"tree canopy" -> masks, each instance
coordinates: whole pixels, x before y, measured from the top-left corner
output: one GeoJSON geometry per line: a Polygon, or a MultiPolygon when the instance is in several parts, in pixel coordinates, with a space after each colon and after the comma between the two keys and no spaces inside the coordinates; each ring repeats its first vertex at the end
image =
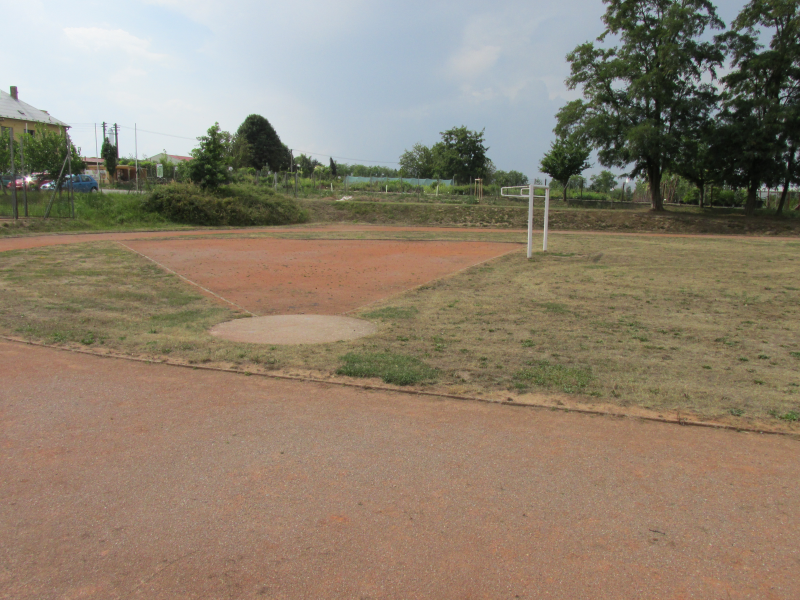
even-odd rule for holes
{"type": "Polygon", "coordinates": [[[542,172],[547,173],[563,186],[563,198],[566,202],[567,194],[567,188],[570,178],[580,174],[592,165],[587,160],[592,150],[579,139],[560,137],[552,143],[550,150],[542,159],[540,165],[542,172]]]}
{"type": "Polygon", "coordinates": [[[228,167],[230,159],[224,136],[225,132],[221,130],[218,122],[207,130],[207,135],[198,137],[199,147],[192,151],[193,160],[189,162],[188,169],[191,180],[205,189],[216,189],[228,180],[228,167]]]}
{"type": "Polygon", "coordinates": [[[681,143],[683,131],[693,128],[714,92],[713,86],[703,78],[722,64],[723,54],[718,42],[702,41],[706,28],[724,28],[709,0],[603,0],[608,7],[602,19],[606,28],[598,39],[600,43],[613,36],[619,40],[618,46],[600,47],[591,42],[583,43],[566,57],[571,64],[571,74],[567,81],[570,90],[581,86],[584,98],[567,104],[559,113],[556,132],[561,135],[578,135],[597,148],[599,161],[605,166],[625,167],[633,164],[630,176],[645,175],[650,183],[653,210],[664,210],[660,190],[662,174],[673,167],[682,150],[681,143]]]}
{"type": "Polygon", "coordinates": [[[488,148],[484,142],[484,130],[474,132],[461,125],[440,133],[442,140],[429,148],[420,143],[415,144],[412,150],[404,152],[400,157],[401,173],[407,177],[434,178],[449,179],[455,177],[461,184],[475,178],[488,178],[494,172],[493,165],[487,156],[488,148]]]}
{"type": "Polygon", "coordinates": [[[247,165],[259,170],[267,167],[274,172],[288,168],[286,148],[275,130],[266,118],[257,114],[250,114],[242,123],[237,131],[237,137],[241,137],[247,144],[247,165]]]}

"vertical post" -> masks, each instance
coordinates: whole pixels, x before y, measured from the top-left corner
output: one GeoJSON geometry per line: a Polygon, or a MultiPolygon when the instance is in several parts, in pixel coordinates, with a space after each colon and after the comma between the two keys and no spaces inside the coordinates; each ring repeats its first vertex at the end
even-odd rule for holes
{"type": "Polygon", "coordinates": [[[139,188],[138,165],[138,126],[135,122],[135,157],[136,179],[136,190],[138,194],[139,188]]]}
{"type": "MultiPolygon", "coordinates": [[[[23,183],[23,192],[24,214],[25,217],[28,217],[28,208],[27,183],[25,163],[24,154],[24,134],[20,140],[21,166],[22,175],[23,183]]],[[[25,131],[27,132],[27,122],[25,131]]]]}
{"type": "Polygon", "coordinates": [[[102,188],[101,178],[100,173],[100,161],[99,163],[100,158],[99,154],[97,136],[97,125],[95,122],[94,126],[95,132],[96,154],[96,160],[98,161],[96,164],[97,169],[96,171],[98,186],[98,192],[101,192],[102,188]]]}
{"type": "Polygon", "coordinates": [[[534,195],[535,188],[534,184],[529,184],[529,205],[528,224],[527,247],[527,257],[529,260],[532,256],[533,226],[534,195]]]}
{"type": "Polygon", "coordinates": [[[115,145],[117,162],[119,159],[119,153],[118,132],[118,124],[116,123],[114,125],[115,145]]]}
{"type": "Polygon", "coordinates": [[[17,193],[16,192],[16,175],[14,157],[14,146],[13,142],[14,136],[13,126],[9,128],[10,136],[10,142],[9,142],[11,161],[11,179],[12,201],[12,215],[14,219],[18,219],[17,193]]]}
{"type": "Polygon", "coordinates": [[[545,190],[545,200],[543,231],[543,251],[547,253],[548,241],[549,217],[550,190],[548,186],[545,190]]]}
{"type": "Polygon", "coordinates": [[[65,138],[66,136],[67,150],[68,170],[69,174],[70,187],[68,191],[71,211],[71,217],[75,219],[74,192],[74,184],[72,172],[71,161],[71,144],[68,133],[66,133],[65,138]]]}

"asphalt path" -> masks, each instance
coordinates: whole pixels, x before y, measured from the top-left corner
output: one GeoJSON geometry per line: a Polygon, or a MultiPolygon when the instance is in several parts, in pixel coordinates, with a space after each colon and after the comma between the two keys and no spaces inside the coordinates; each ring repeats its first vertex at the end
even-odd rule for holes
{"type": "Polygon", "coordinates": [[[795,439],[427,397],[158,365],[0,342],[0,598],[462,598],[800,598],[799,443],[795,439]]]}

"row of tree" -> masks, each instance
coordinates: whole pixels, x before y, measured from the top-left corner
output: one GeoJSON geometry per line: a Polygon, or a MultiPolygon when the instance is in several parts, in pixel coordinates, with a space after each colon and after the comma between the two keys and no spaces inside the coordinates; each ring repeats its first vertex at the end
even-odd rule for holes
{"type": "Polygon", "coordinates": [[[790,185],[800,183],[800,11],[799,0],[752,0],[744,6],[728,31],[709,0],[604,0],[607,9],[603,19],[605,30],[596,42],[581,44],[566,57],[572,68],[567,83],[570,89],[581,88],[583,98],[566,104],[557,114],[556,139],[541,164],[542,170],[563,183],[590,166],[587,160],[594,149],[601,165],[628,169],[626,176],[646,178],[653,210],[663,210],[662,178],[677,173],[697,186],[702,204],[707,183],[747,189],[746,215],[756,211],[759,187],[784,187],[777,213],[783,210],[790,185]],[[723,32],[713,37],[707,34],[709,29],[723,32]],[[616,46],[604,43],[614,37],[616,46]],[[759,42],[768,37],[767,46],[759,42]]]}
{"type": "Polygon", "coordinates": [[[486,183],[494,183],[504,186],[526,185],[529,179],[523,174],[513,170],[508,172],[497,170],[487,155],[489,148],[485,145],[483,129],[479,132],[469,130],[464,125],[440,132],[441,140],[430,147],[418,143],[401,155],[399,162],[401,167],[398,176],[431,179],[455,179],[458,183],[465,184],[479,178],[486,183]]]}
{"type": "MultiPolygon", "coordinates": [[[[53,179],[58,176],[67,156],[67,148],[70,148],[73,174],[82,172],[85,166],[80,156],[80,150],[71,143],[65,133],[54,132],[41,128],[33,134],[25,133],[15,136],[14,143],[14,166],[17,174],[41,174],[53,179]]],[[[4,170],[10,171],[11,163],[11,155],[10,130],[5,130],[0,136],[0,163],[4,170]]]]}

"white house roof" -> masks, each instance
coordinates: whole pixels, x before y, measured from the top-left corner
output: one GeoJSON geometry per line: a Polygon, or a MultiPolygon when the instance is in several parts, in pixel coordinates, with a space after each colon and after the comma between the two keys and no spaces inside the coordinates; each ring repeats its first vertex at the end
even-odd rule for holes
{"type": "Polygon", "coordinates": [[[0,117],[17,119],[34,123],[43,123],[67,127],[67,124],[53,117],[46,112],[36,108],[22,101],[13,99],[10,94],[0,90],[0,117]]]}

